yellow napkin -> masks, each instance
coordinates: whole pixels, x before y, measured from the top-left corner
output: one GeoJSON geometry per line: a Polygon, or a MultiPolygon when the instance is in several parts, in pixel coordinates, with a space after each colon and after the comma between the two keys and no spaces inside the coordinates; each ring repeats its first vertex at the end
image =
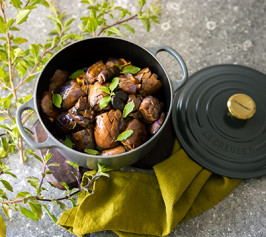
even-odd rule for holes
{"type": "MultiPolygon", "coordinates": [[[[146,173],[115,171],[110,171],[110,178],[104,177],[99,178],[94,184],[94,194],[89,194],[86,192],[82,192],[78,199],[77,207],[72,208],[63,213],[57,224],[78,236],[82,236],[88,233],[96,232],[106,230],[112,230],[119,236],[125,237],[136,236],[166,236],[179,224],[209,209],[219,202],[224,198],[240,183],[240,179],[231,179],[214,174],[192,161],[180,146],[176,140],[173,151],[169,158],[153,167],[155,175],[146,173]]],[[[91,175],[96,171],[91,171],[84,174],[91,175]]]]}

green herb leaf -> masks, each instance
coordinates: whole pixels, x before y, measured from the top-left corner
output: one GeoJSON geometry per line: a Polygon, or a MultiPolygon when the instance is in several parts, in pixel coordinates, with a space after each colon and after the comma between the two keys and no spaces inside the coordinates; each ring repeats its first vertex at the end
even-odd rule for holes
{"type": "Polygon", "coordinates": [[[29,201],[31,202],[28,202],[29,205],[33,213],[40,219],[41,219],[43,215],[42,208],[41,204],[36,203],[29,201]]]}
{"type": "Polygon", "coordinates": [[[86,149],[83,151],[91,155],[98,155],[99,153],[99,151],[92,149],[86,149]]]}
{"type": "Polygon", "coordinates": [[[55,167],[60,167],[60,164],[58,163],[50,163],[49,162],[48,167],[52,167],[50,166],[55,167]]]}
{"type": "Polygon", "coordinates": [[[105,108],[109,103],[111,100],[111,96],[105,96],[107,97],[103,97],[100,101],[99,105],[101,109],[105,108]]]}
{"type": "Polygon", "coordinates": [[[2,237],[6,236],[6,225],[1,215],[0,216],[0,236],[4,236],[2,237]]]}
{"type": "Polygon", "coordinates": [[[93,18],[90,17],[87,22],[87,27],[86,27],[88,31],[88,32],[93,33],[95,32],[98,26],[98,22],[97,19],[93,18]]]}
{"type": "Polygon", "coordinates": [[[38,178],[31,176],[26,178],[28,183],[36,189],[39,188],[40,182],[38,178]]]}
{"type": "Polygon", "coordinates": [[[2,182],[2,183],[7,190],[11,192],[13,192],[13,188],[8,181],[1,179],[0,178],[0,182],[2,182]]]}
{"type": "Polygon", "coordinates": [[[69,160],[67,160],[66,163],[67,163],[73,167],[75,169],[76,169],[80,166],[78,165],[73,162],[69,160]]]}
{"type": "Polygon", "coordinates": [[[52,155],[49,151],[48,149],[44,157],[44,159],[46,163],[49,161],[52,156],[52,155]]]}
{"type": "Polygon", "coordinates": [[[109,85],[109,88],[112,93],[115,89],[116,89],[119,84],[119,78],[118,77],[114,77],[109,85]]]}
{"type": "Polygon", "coordinates": [[[26,21],[28,16],[31,11],[27,9],[28,10],[23,9],[25,10],[20,10],[17,15],[16,20],[16,24],[21,24],[26,21]]]}
{"type": "Polygon", "coordinates": [[[22,4],[23,3],[19,0],[10,0],[10,1],[15,8],[20,9],[22,4]]]}
{"type": "Polygon", "coordinates": [[[73,148],[73,144],[72,140],[68,137],[64,140],[64,145],[72,149],[73,148]]]}
{"type": "Polygon", "coordinates": [[[21,206],[20,207],[20,212],[27,217],[35,221],[38,221],[39,219],[33,212],[21,206]]]}
{"type": "Polygon", "coordinates": [[[53,94],[52,99],[53,104],[58,108],[61,108],[62,98],[60,94],[53,94]]]}
{"type": "Polygon", "coordinates": [[[110,89],[109,91],[108,87],[103,86],[102,85],[101,90],[107,94],[110,94],[110,89]]]}
{"type": "Polygon", "coordinates": [[[43,206],[50,217],[54,222],[55,223],[57,223],[57,218],[53,215],[51,213],[47,207],[47,206],[45,203],[43,206]]]}
{"type": "Polygon", "coordinates": [[[108,171],[112,171],[113,169],[106,167],[102,164],[100,163],[98,163],[98,172],[103,173],[108,171]]]}
{"type": "Polygon", "coordinates": [[[139,9],[140,8],[141,8],[146,4],[146,0],[138,0],[139,9]]]}
{"type": "Polygon", "coordinates": [[[143,18],[141,19],[143,24],[145,27],[147,32],[151,31],[150,30],[150,23],[149,19],[145,18],[143,18]]]}
{"type": "Polygon", "coordinates": [[[80,69],[76,71],[72,74],[70,76],[71,79],[75,79],[81,75],[83,72],[84,74],[84,70],[82,69],[80,69]]]}
{"type": "Polygon", "coordinates": [[[121,24],[129,31],[133,34],[135,34],[135,30],[128,24],[126,23],[121,24]]]}
{"type": "Polygon", "coordinates": [[[141,70],[139,67],[132,66],[128,66],[124,68],[121,73],[124,74],[126,73],[135,74],[141,70]]]}
{"type": "Polygon", "coordinates": [[[125,131],[118,135],[118,136],[116,140],[117,141],[121,141],[125,140],[130,137],[133,133],[133,130],[127,130],[125,131]]]}
{"type": "Polygon", "coordinates": [[[135,106],[134,101],[130,101],[132,102],[127,103],[124,108],[123,111],[123,118],[126,118],[133,110],[135,106]]]}
{"type": "Polygon", "coordinates": [[[108,30],[108,32],[113,33],[111,34],[116,34],[122,36],[122,34],[118,28],[113,26],[114,27],[110,27],[108,30]]]}

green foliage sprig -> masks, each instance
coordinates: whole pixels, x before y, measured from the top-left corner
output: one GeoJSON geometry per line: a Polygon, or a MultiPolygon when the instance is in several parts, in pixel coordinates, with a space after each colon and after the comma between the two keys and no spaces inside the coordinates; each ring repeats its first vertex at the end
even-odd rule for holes
{"type": "MultiPolygon", "coordinates": [[[[51,202],[59,206],[63,211],[66,207],[62,200],[70,200],[74,206],[76,201],[72,198],[78,194],[83,190],[90,191],[89,188],[93,181],[102,176],[109,176],[105,172],[109,170],[100,165],[97,174],[87,181],[85,186],[81,186],[81,175],[79,172],[78,166],[71,162],[68,163],[76,169],[76,177],[79,188],[70,190],[68,186],[63,182],[61,183],[66,189],[64,197],[58,198],[51,197],[47,199],[43,193],[47,189],[42,185],[49,182],[45,180],[49,172],[49,166],[58,164],[47,164],[52,156],[48,153],[42,158],[36,155],[34,151],[24,148],[21,136],[16,125],[15,114],[16,109],[31,98],[31,95],[23,96],[19,94],[19,89],[24,85],[32,81],[38,74],[53,54],[66,45],[74,41],[93,36],[99,36],[103,34],[110,36],[124,36],[123,29],[127,30],[130,33],[134,34],[135,30],[130,23],[133,20],[141,20],[148,33],[152,23],[159,23],[158,18],[160,11],[158,0],[149,5],[143,0],[139,0],[136,12],[132,12],[125,8],[116,5],[114,0],[81,0],[81,2],[88,11],[87,15],[81,17],[80,33],[78,35],[72,26],[75,18],[67,18],[65,13],[58,13],[54,0],[0,0],[0,86],[6,96],[0,95],[0,159],[4,158],[13,153],[18,152],[21,158],[22,164],[26,160],[27,156],[35,158],[41,162],[43,167],[41,174],[41,179],[32,176],[27,178],[27,182],[37,191],[34,194],[24,191],[17,193],[14,198],[8,198],[6,190],[13,192],[12,184],[5,180],[6,175],[11,176],[16,180],[16,175],[12,173],[10,169],[0,162],[0,203],[5,214],[9,216],[11,210],[19,212],[25,216],[34,220],[38,220],[42,218],[44,209],[52,219],[56,221],[55,217],[49,210],[45,202],[51,202]],[[48,17],[50,21],[54,24],[54,28],[49,34],[51,37],[44,42],[36,44],[32,44],[20,33],[27,21],[30,14],[34,11],[38,10],[39,4],[49,8],[51,13],[48,17]],[[15,16],[8,18],[5,8],[9,8],[9,12],[15,13],[15,16]]],[[[22,116],[22,124],[24,125],[34,112],[32,111],[26,111],[22,116]]],[[[6,231],[6,227],[3,219],[0,215],[0,236],[4,236],[6,231]]],[[[23,127],[30,133],[30,129],[23,127]]]]}

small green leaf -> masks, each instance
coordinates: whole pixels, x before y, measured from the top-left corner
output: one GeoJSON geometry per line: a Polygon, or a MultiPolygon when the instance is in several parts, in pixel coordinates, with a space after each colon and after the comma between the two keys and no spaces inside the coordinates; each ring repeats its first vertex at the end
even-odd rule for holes
{"type": "Polygon", "coordinates": [[[46,163],[51,159],[52,155],[49,151],[50,150],[48,150],[45,155],[44,158],[44,159],[46,163]]]}
{"type": "Polygon", "coordinates": [[[60,167],[60,164],[58,163],[49,163],[48,167],[52,167],[50,166],[56,167],[60,167]]]}
{"type": "Polygon", "coordinates": [[[69,160],[67,160],[66,163],[67,163],[73,167],[75,169],[76,169],[80,166],[78,165],[73,162],[69,160]]]}
{"type": "Polygon", "coordinates": [[[31,196],[31,194],[30,193],[26,191],[24,191],[17,193],[16,199],[17,198],[25,198],[31,196]]]}
{"type": "Polygon", "coordinates": [[[46,169],[45,174],[49,174],[48,175],[53,173],[49,170],[47,170],[46,169]]]}
{"type": "Polygon", "coordinates": [[[127,130],[118,135],[117,139],[115,140],[117,141],[121,141],[125,140],[131,136],[133,132],[133,130],[127,130]]]}
{"type": "Polygon", "coordinates": [[[26,21],[28,16],[31,11],[29,10],[27,10],[23,9],[25,10],[20,10],[17,15],[16,20],[16,24],[21,24],[26,21]]]}
{"type": "Polygon", "coordinates": [[[110,90],[106,87],[104,85],[103,87],[102,85],[101,90],[107,94],[111,94],[110,90]]]}
{"type": "Polygon", "coordinates": [[[43,215],[42,208],[41,204],[39,204],[29,201],[28,203],[33,213],[40,219],[41,219],[43,215]]]}
{"type": "Polygon", "coordinates": [[[4,117],[0,117],[0,122],[4,121],[6,119],[4,117]]]}
{"type": "MultiPolygon", "coordinates": [[[[11,209],[8,205],[2,204],[2,208],[5,214],[9,219],[11,215],[11,209]]],[[[1,230],[0,231],[0,237],[1,235],[1,230]]],[[[0,225],[1,226],[1,222],[0,225]]],[[[1,229],[1,227],[0,228],[1,229]]]]}
{"type": "Polygon", "coordinates": [[[126,73],[135,74],[141,70],[139,67],[132,66],[128,66],[124,68],[121,73],[124,74],[126,73]]]}
{"type": "Polygon", "coordinates": [[[72,140],[68,137],[64,140],[64,145],[72,149],[73,148],[73,144],[72,140]]]}
{"type": "Polygon", "coordinates": [[[70,76],[71,79],[75,79],[81,75],[83,72],[84,74],[84,70],[82,69],[80,69],[76,71],[72,74],[70,76]]]}
{"type": "Polygon", "coordinates": [[[146,4],[146,0],[138,0],[139,9],[140,8],[141,8],[146,4]]]}
{"type": "Polygon", "coordinates": [[[58,205],[59,206],[61,210],[66,211],[68,209],[66,205],[67,204],[62,203],[64,202],[59,201],[55,201],[56,205],[58,205]]]}
{"type": "Polygon", "coordinates": [[[99,151],[92,149],[86,149],[83,151],[91,155],[98,155],[99,153],[99,151]]]}
{"type": "Polygon", "coordinates": [[[4,173],[9,175],[13,177],[13,178],[17,178],[18,177],[14,174],[8,171],[5,171],[4,173]]]}
{"type": "Polygon", "coordinates": [[[122,37],[122,35],[118,28],[116,27],[110,27],[108,30],[108,32],[110,32],[114,34],[121,35],[122,37]]]}
{"type": "Polygon", "coordinates": [[[29,218],[35,221],[38,221],[39,219],[33,212],[21,206],[20,207],[20,212],[25,216],[28,218],[29,218]]]}
{"type": "Polygon", "coordinates": [[[6,225],[1,215],[0,216],[0,237],[5,237],[6,235],[6,225]]]}
{"type": "Polygon", "coordinates": [[[69,191],[69,186],[64,182],[60,182],[61,186],[62,184],[64,188],[68,191],[69,191]]]}
{"type": "Polygon", "coordinates": [[[50,217],[54,222],[55,224],[57,221],[57,220],[55,216],[51,214],[51,213],[47,207],[47,206],[45,203],[43,206],[47,212],[50,217]]]}
{"type": "Polygon", "coordinates": [[[102,164],[100,163],[98,163],[98,171],[99,173],[103,173],[108,171],[112,171],[114,169],[106,167],[102,164]]]}
{"type": "Polygon", "coordinates": [[[105,96],[107,97],[103,97],[100,101],[99,105],[101,109],[105,108],[109,103],[111,100],[111,96],[105,96]]]}
{"type": "Polygon", "coordinates": [[[127,103],[124,108],[123,111],[123,118],[126,118],[133,110],[135,106],[134,101],[130,101],[132,102],[127,103]]]}
{"type": "Polygon", "coordinates": [[[28,41],[27,39],[21,37],[17,37],[12,41],[17,44],[21,44],[28,41]]]}
{"type": "Polygon", "coordinates": [[[30,149],[26,149],[26,152],[31,155],[36,159],[42,163],[43,163],[43,162],[42,158],[35,154],[35,152],[30,149]]]}
{"type": "Polygon", "coordinates": [[[150,22],[147,18],[143,18],[141,19],[143,24],[145,27],[147,32],[151,31],[150,30],[150,22]]]}
{"type": "Polygon", "coordinates": [[[126,23],[121,24],[129,31],[133,34],[135,34],[135,30],[128,24],[126,23]]]}
{"type": "Polygon", "coordinates": [[[19,0],[10,0],[10,1],[15,8],[20,9],[22,4],[23,3],[19,0]]]}
{"type": "Polygon", "coordinates": [[[28,183],[33,187],[36,189],[39,188],[40,182],[38,178],[31,176],[26,178],[28,183]]]}
{"type": "Polygon", "coordinates": [[[61,108],[62,98],[60,94],[53,94],[52,99],[53,104],[58,108],[61,108]]]}
{"type": "Polygon", "coordinates": [[[2,183],[7,190],[11,192],[13,192],[13,188],[9,182],[5,180],[1,179],[0,178],[0,182],[2,182],[2,183]]]}
{"type": "Polygon", "coordinates": [[[114,77],[109,85],[109,88],[112,93],[115,89],[116,89],[119,84],[119,78],[118,77],[114,77]]]}
{"type": "Polygon", "coordinates": [[[98,26],[98,22],[97,19],[93,18],[90,17],[87,22],[87,29],[89,33],[94,33],[96,30],[98,26]]]}

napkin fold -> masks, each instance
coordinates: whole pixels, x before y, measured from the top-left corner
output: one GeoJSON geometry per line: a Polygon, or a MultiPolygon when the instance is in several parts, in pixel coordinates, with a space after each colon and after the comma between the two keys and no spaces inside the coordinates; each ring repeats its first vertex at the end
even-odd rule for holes
{"type": "MultiPolygon", "coordinates": [[[[116,171],[110,171],[110,177],[102,177],[95,181],[93,189],[95,194],[90,194],[84,191],[80,195],[78,199],[77,206],[66,211],[62,214],[57,224],[63,227],[70,232],[78,236],[82,236],[88,233],[96,232],[106,230],[111,230],[121,237],[150,236],[167,236],[179,224],[196,216],[212,207],[218,203],[224,198],[240,183],[240,179],[232,179],[217,175],[203,168],[188,157],[188,156],[176,140],[172,154],[169,158],[153,167],[154,174],[134,172],[116,171]]],[[[95,171],[90,171],[83,174],[89,176],[93,175],[95,171]]]]}

